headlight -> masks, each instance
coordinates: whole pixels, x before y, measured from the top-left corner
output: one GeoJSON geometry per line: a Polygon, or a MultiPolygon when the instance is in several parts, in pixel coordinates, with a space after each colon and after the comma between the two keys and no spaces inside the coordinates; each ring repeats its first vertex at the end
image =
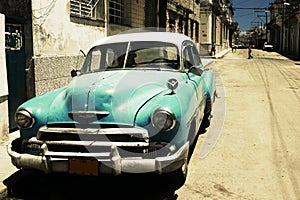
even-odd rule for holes
{"type": "Polygon", "coordinates": [[[162,108],[163,109],[158,109],[153,113],[151,121],[152,121],[152,124],[156,129],[161,130],[168,131],[174,128],[176,123],[175,115],[170,111],[162,108]]]}
{"type": "Polygon", "coordinates": [[[17,111],[15,115],[15,119],[16,123],[19,127],[19,128],[28,129],[26,128],[31,128],[35,122],[35,120],[32,113],[27,110],[23,109],[21,109],[17,111]]]}

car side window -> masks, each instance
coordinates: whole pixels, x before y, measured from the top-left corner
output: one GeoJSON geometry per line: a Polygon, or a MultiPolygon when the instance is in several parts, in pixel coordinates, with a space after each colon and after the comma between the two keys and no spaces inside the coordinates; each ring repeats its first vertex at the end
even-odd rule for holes
{"type": "Polygon", "coordinates": [[[93,51],[92,54],[90,67],[90,71],[98,71],[100,67],[101,59],[101,53],[100,49],[93,51]]]}
{"type": "Polygon", "coordinates": [[[196,47],[192,42],[188,41],[183,44],[183,47],[182,52],[184,68],[187,69],[191,68],[193,66],[202,67],[202,64],[200,56],[198,51],[196,47]]]}
{"type": "Polygon", "coordinates": [[[191,48],[195,64],[194,66],[202,66],[202,64],[200,56],[198,51],[196,47],[193,45],[191,48]]]}
{"type": "Polygon", "coordinates": [[[185,68],[188,69],[193,66],[200,66],[201,64],[201,62],[199,54],[196,48],[192,43],[189,42],[183,45],[183,63],[185,68]]]}
{"type": "Polygon", "coordinates": [[[188,45],[184,47],[183,50],[183,60],[184,68],[188,69],[195,64],[194,63],[192,52],[190,47],[192,46],[188,45]]]}

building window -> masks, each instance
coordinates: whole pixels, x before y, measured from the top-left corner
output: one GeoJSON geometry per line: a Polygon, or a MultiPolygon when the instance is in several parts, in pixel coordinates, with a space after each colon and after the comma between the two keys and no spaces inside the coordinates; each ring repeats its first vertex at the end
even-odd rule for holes
{"type": "Polygon", "coordinates": [[[110,0],[109,3],[109,15],[110,23],[118,24],[123,25],[124,23],[123,18],[124,20],[124,1],[122,0],[110,0]]]}
{"type": "Polygon", "coordinates": [[[104,20],[104,0],[70,0],[70,15],[76,17],[88,19],[97,20],[104,20]]]}
{"type": "Polygon", "coordinates": [[[145,3],[145,26],[148,27],[153,27],[157,26],[157,16],[156,18],[157,12],[157,0],[146,0],[145,3]]]}
{"type": "Polygon", "coordinates": [[[14,51],[19,50],[22,48],[23,44],[23,38],[22,27],[21,25],[13,24],[6,24],[5,27],[5,49],[14,51]]]}
{"type": "Polygon", "coordinates": [[[199,23],[197,22],[195,22],[195,38],[194,39],[197,44],[199,41],[199,23]]]}
{"type": "Polygon", "coordinates": [[[176,32],[176,16],[175,12],[174,12],[170,10],[171,11],[167,11],[169,15],[168,22],[169,26],[169,30],[168,31],[172,32],[176,32]]]}

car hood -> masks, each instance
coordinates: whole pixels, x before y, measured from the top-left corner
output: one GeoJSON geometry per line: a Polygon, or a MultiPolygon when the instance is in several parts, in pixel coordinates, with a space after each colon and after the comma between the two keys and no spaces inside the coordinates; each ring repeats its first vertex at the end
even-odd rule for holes
{"type": "Polygon", "coordinates": [[[155,96],[163,92],[169,93],[166,84],[169,79],[176,78],[179,82],[184,80],[184,73],[168,71],[136,70],[120,70],[116,71],[108,71],[81,75],[75,78],[54,100],[50,107],[48,118],[48,123],[67,123],[71,121],[69,114],[72,111],[104,111],[109,113],[109,115],[101,119],[100,118],[101,123],[106,123],[110,124],[114,123],[121,124],[129,124],[133,125],[135,116],[139,109],[148,101],[155,96]]]}

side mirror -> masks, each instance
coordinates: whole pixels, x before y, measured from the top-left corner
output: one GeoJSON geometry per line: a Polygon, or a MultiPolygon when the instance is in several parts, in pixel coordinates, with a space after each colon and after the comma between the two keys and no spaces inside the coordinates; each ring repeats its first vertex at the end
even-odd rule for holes
{"type": "Polygon", "coordinates": [[[196,75],[201,76],[203,72],[204,71],[200,68],[193,66],[190,68],[189,67],[188,73],[192,73],[196,75]]]}
{"type": "Polygon", "coordinates": [[[71,72],[71,76],[72,78],[78,75],[78,73],[77,75],[78,70],[72,69],[71,72]]]}

